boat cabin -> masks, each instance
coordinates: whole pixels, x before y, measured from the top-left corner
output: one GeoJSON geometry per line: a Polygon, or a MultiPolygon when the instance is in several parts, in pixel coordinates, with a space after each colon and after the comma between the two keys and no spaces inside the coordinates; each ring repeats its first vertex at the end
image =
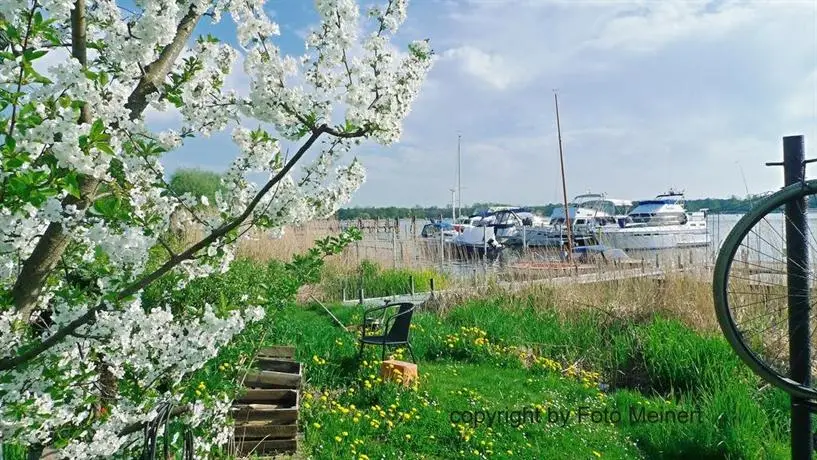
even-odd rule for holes
{"type": "Polygon", "coordinates": [[[668,193],[659,195],[655,199],[641,201],[629,212],[625,219],[619,219],[619,226],[656,226],[683,225],[687,224],[689,218],[685,208],[685,199],[683,194],[671,190],[668,193]]]}
{"type": "Polygon", "coordinates": [[[435,236],[439,236],[441,231],[448,233],[455,231],[454,225],[450,223],[446,222],[432,222],[424,225],[421,231],[421,237],[426,238],[434,237],[435,236]]]}

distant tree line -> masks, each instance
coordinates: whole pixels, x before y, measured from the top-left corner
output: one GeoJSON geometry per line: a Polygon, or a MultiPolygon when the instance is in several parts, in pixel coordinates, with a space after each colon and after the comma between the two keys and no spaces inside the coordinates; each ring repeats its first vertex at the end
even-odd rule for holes
{"type": "MultiPolygon", "coordinates": [[[[445,218],[451,218],[451,208],[434,206],[424,207],[418,205],[410,208],[406,207],[365,207],[343,208],[338,211],[337,215],[340,220],[369,219],[377,218],[382,219],[404,218],[413,217],[425,219],[437,219],[441,216],[445,218]]],[[[754,204],[762,198],[761,196],[751,196],[747,198],[732,197],[728,198],[687,199],[686,207],[689,212],[698,211],[702,209],[708,209],[710,213],[735,214],[745,213],[751,209],[754,204]]],[[[461,209],[460,215],[473,215],[492,206],[503,206],[508,204],[492,203],[478,203],[461,209]]],[[[552,204],[525,206],[534,213],[546,216],[550,215],[554,208],[561,206],[561,204],[551,203],[552,204]]],[[[809,207],[817,207],[817,197],[812,196],[809,201],[809,207]]]]}
{"type": "MultiPolygon", "coordinates": [[[[410,218],[427,219],[451,218],[451,206],[423,206],[417,205],[413,207],[396,207],[392,206],[378,207],[357,207],[340,209],[337,213],[337,218],[341,220],[410,218]]],[[[179,169],[170,178],[170,188],[177,193],[189,192],[198,197],[205,196],[213,203],[216,190],[221,190],[220,174],[213,172],[194,169],[179,169]]],[[[707,209],[712,213],[731,213],[742,214],[750,210],[755,203],[762,199],[762,195],[751,195],[745,198],[733,196],[729,198],[718,198],[688,199],[685,204],[689,212],[707,209]]],[[[475,203],[469,206],[461,208],[459,215],[470,216],[494,206],[508,206],[508,203],[475,203]]],[[[535,213],[546,216],[550,215],[553,209],[562,205],[555,203],[550,204],[526,206],[535,213]]],[[[809,208],[817,208],[817,196],[809,197],[809,208]]]]}

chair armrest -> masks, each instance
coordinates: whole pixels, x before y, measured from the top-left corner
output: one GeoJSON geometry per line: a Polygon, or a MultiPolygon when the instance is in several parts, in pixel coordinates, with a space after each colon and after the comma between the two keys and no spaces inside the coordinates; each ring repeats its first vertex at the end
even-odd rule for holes
{"type": "Polygon", "coordinates": [[[386,310],[393,305],[388,304],[372,307],[364,310],[361,328],[362,334],[361,338],[365,337],[366,333],[366,329],[367,319],[371,313],[375,313],[382,310],[381,319],[385,314],[385,310],[386,310]]]}
{"type": "Polygon", "coordinates": [[[369,314],[375,312],[385,310],[388,308],[393,306],[394,305],[385,304],[387,305],[383,305],[369,308],[364,310],[364,312],[363,319],[364,323],[369,314]]]}

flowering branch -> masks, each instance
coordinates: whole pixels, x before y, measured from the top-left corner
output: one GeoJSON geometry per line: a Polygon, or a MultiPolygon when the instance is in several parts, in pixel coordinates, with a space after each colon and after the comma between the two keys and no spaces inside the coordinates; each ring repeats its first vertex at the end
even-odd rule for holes
{"type": "Polygon", "coordinates": [[[286,57],[272,41],[281,31],[265,14],[264,0],[143,0],[126,13],[112,0],[11,0],[0,5],[0,108],[0,127],[5,135],[0,146],[0,416],[0,438],[38,453],[42,446],[60,446],[60,455],[69,458],[107,458],[128,454],[137,428],[155,417],[156,407],[191,407],[184,419],[212,436],[196,442],[201,450],[226,443],[229,400],[202,400],[185,393],[184,377],[201,368],[250,324],[264,317],[266,311],[239,293],[226,305],[179,305],[187,282],[230,269],[239,238],[255,227],[281,234],[285,227],[332,215],[365,180],[365,169],[356,159],[344,164],[343,157],[365,138],[387,145],[399,140],[405,118],[433,60],[427,42],[412,42],[402,56],[388,44],[405,17],[406,0],[388,0],[388,8],[369,10],[373,33],[361,39],[360,11],[352,0],[316,1],[321,24],[307,41],[307,55],[286,57]],[[223,177],[218,191],[209,199],[173,193],[164,177],[161,155],[179,148],[184,138],[219,132],[240,119],[232,134],[238,153],[223,177]],[[223,88],[238,56],[237,49],[208,34],[187,45],[199,20],[205,15],[217,22],[226,11],[235,22],[240,46],[245,49],[244,69],[250,80],[250,93],[244,97],[223,88]],[[155,133],[144,124],[146,108],[162,112],[173,106],[183,115],[180,128],[155,133]],[[72,55],[41,75],[33,62],[69,42],[72,55]],[[178,227],[204,231],[205,236],[187,248],[175,248],[166,237],[178,227]],[[215,215],[177,213],[214,199],[215,215]],[[279,138],[303,143],[290,159],[282,152],[279,138]],[[244,128],[247,118],[272,127],[270,132],[244,128]],[[317,143],[320,152],[314,161],[295,170],[317,143]],[[163,295],[154,297],[149,286],[156,281],[163,283],[163,295]],[[252,173],[268,174],[260,185],[247,180],[252,173]]]}
{"type": "MultiPolygon", "coordinates": [[[[14,305],[24,319],[28,319],[36,305],[43,284],[59,260],[70,241],[70,236],[63,231],[62,225],[58,222],[52,222],[40,239],[31,255],[23,264],[13,290],[14,305]]],[[[128,99],[127,106],[130,110],[130,118],[133,120],[139,117],[147,106],[147,97],[157,91],[158,85],[166,76],[183,49],[201,15],[195,12],[195,7],[191,7],[188,13],[182,20],[173,41],[165,47],[158,59],[146,67],[145,73],[128,99]]],[[[84,66],[87,64],[85,13],[85,0],[76,0],[71,14],[72,42],[72,56],[84,66]]],[[[63,207],[74,206],[79,210],[84,210],[94,199],[100,180],[83,175],[80,179],[79,198],[70,194],[62,202],[63,207]]],[[[86,103],[82,105],[79,123],[91,123],[90,109],[86,103]]]]}
{"type": "MultiPolygon", "coordinates": [[[[128,286],[115,295],[115,301],[121,301],[137,293],[184,261],[189,259],[202,249],[223,237],[236,228],[248,218],[265,195],[278,183],[282,180],[321,135],[334,130],[322,125],[314,130],[311,135],[287,163],[256,195],[239,217],[214,230],[207,236],[191,246],[183,252],[172,257],[159,268],[128,286]]],[[[103,301],[92,308],[64,327],[58,330],[35,347],[17,356],[0,360],[0,371],[12,369],[28,362],[62,341],[66,337],[74,332],[80,327],[93,321],[97,313],[108,308],[109,304],[103,301]]],[[[339,133],[338,137],[345,138],[359,137],[365,135],[365,130],[360,129],[352,133],[339,133]]]]}

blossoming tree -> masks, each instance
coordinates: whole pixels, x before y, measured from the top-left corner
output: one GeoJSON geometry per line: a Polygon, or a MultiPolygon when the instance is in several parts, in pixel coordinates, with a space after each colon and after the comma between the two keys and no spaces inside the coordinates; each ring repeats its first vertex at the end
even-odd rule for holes
{"type": "MultiPolygon", "coordinates": [[[[248,323],[262,318],[264,310],[247,302],[239,308],[181,312],[169,306],[147,310],[139,303],[141,290],[161,277],[173,277],[181,289],[188,280],[228,269],[237,240],[252,227],[275,230],[332,214],[365,179],[362,165],[343,156],[364,138],[387,145],[399,139],[402,124],[431,64],[433,55],[426,41],[413,42],[401,53],[389,43],[406,16],[406,0],[391,0],[362,16],[354,0],[316,0],[321,23],[308,37],[304,56],[284,56],[273,42],[280,28],[265,15],[263,0],[135,0],[126,7],[113,0],[5,0],[0,3],[0,254],[0,440],[28,446],[33,459],[47,446],[69,459],[108,456],[124,450],[145,422],[154,418],[160,403],[180,401],[178,386],[186,374],[200,367],[248,323]],[[212,204],[218,212],[198,213],[200,197],[175,195],[166,183],[160,157],[190,138],[234,127],[232,134],[237,153],[212,204]],[[219,21],[225,12],[233,18],[251,87],[247,96],[223,88],[239,50],[211,35],[194,38],[194,28],[203,21],[219,21]],[[202,239],[179,249],[166,240],[173,213],[185,209],[190,220],[204,230],[202,239]],[[178,129],[155,133],[144,124],[148,107],[161,111],[177,108],[183,119],[178,129]],[[161,262],[148,264],[149,249],[159,247],[164,252],[161,262]],[[296,168],[308,150],[317,150],[316,160],[296,168]],[[282,152],[279,139],[298,145],[292,155],[282,152]],[[268,177],[259,186],[247,179],[250,172],[268,177]],[[243,126],[273,125],[271,132],[243,126]],[[43,71],[40,63],[58,61],[43,71]]],[[[185,415],[191,425],[214,424],[214,435],[202,445],[225,442],[224,422],[229,401],[208,406],[196,403],[185,415]]]]}

